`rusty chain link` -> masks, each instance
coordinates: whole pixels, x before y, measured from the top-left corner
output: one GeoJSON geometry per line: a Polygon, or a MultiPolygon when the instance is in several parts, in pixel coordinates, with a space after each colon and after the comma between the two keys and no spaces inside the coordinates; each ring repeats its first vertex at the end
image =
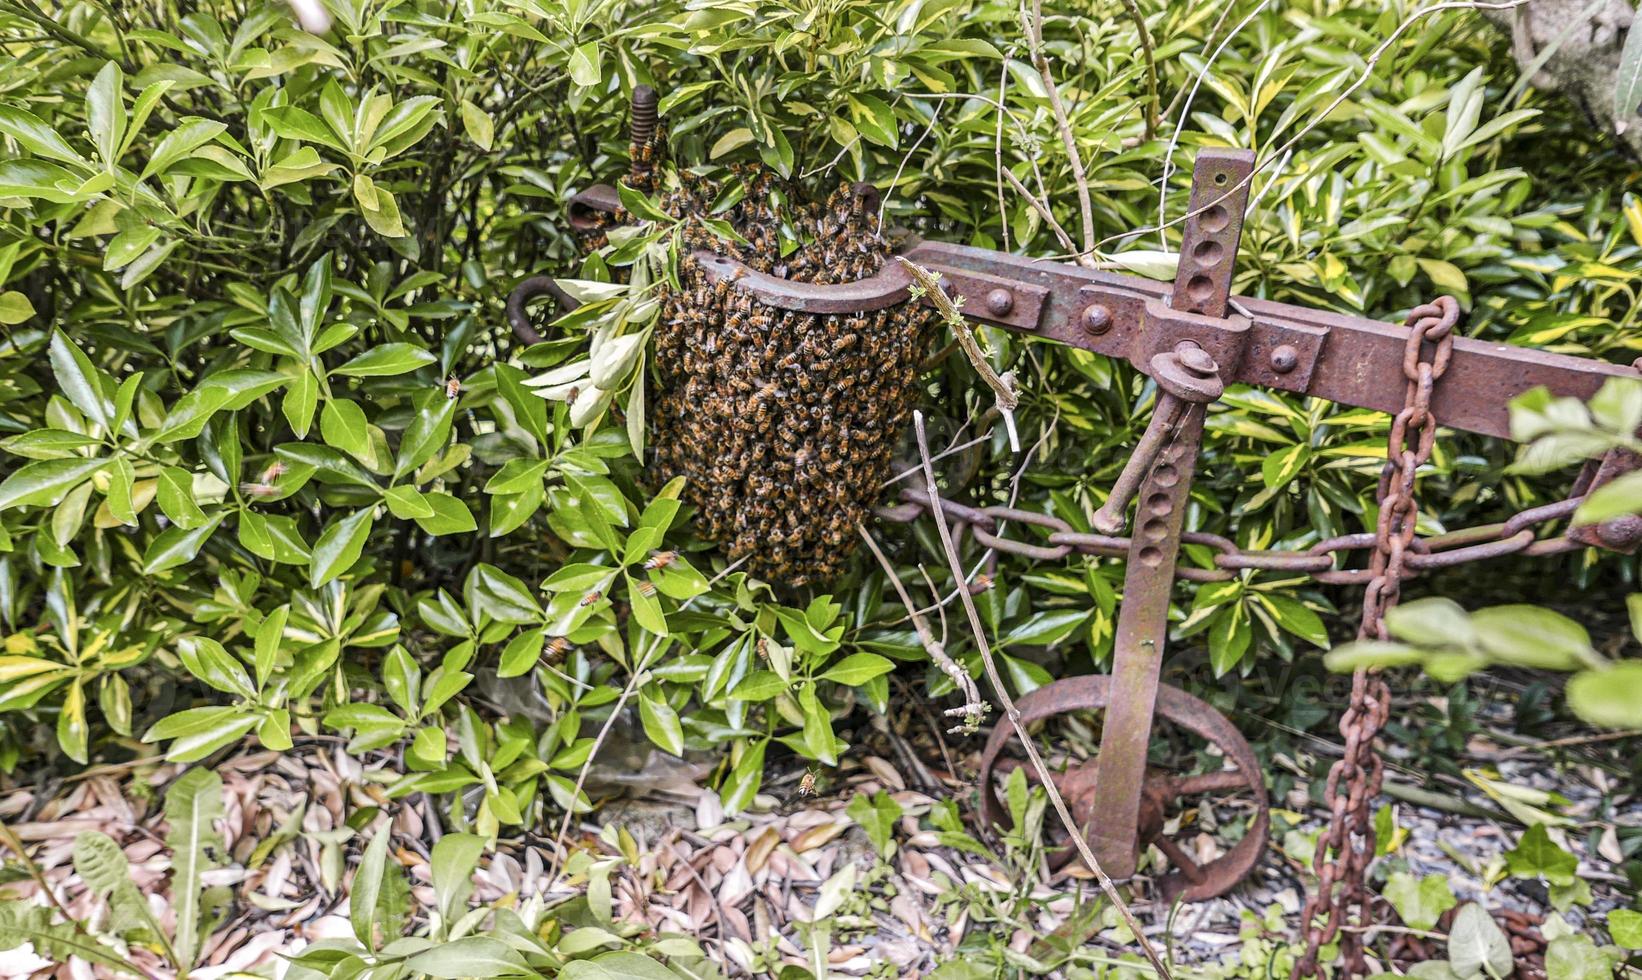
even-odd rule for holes
{"type": "MultiPolygon", "coordinates": [[[[1324,791],[1332,816],[1324,837],[1317,842],[1312,864],[1319,881],[1305,903],[1306,952],[1292,970],[1291,979],[1321,975],[1318,959],[1321,946],[1337,939],[1347,975],[1367,973],[1363,933],[1343,929],[1355,910],[1358,927],[1370,924],[1372,899],[1366,888],[1366,870],[1375,853],[1374,802],[1382,786],[1383,764],[1373,742],[1389,717],[1390,691],[1382,676],[1360,666],[1354,673],[1350,700],[1339,726],[1346,743],[1344,755],[1330,767],[1324,791]]],[[[1378,487],[1379,512],[1359,632],[1360,639],[1387,640],[1386,612],[1398,601],[1409,563],[1418,515],[1415,483],[1418,468],[1429,459],[1438,425],[1429,408],[1435,383],[1445,372],[1451,359],[1458,304],[1446,296],[1410,311],[1403,363],[1406,385],[1404,407],[1391,423],[1387,459],[1378,487]]]]}

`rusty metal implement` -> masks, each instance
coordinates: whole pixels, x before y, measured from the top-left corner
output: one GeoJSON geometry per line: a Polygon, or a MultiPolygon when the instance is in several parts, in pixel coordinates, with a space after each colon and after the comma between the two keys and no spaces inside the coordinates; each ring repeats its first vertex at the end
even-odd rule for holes
{"type": "MultiPolygon", "coordinates": [[[[1263,776],[1252,749],[1226,717],[1198,698],[1160,682],[1173,581],[1226,579],[1247,568],[1276,569],[1366,587],[1363,636],[1383,636],[1383,617],[1406,581],[1432,569],[1511,554],[1550,554],[1594,545],[1628,553],[1642,543],[1642,522],[1626,518],[1542,537],[1540,527],[1568,518],[1586,493],[1638,464],[1615,454],[1586,468],[1567,500],[1521,512],[1506,522],[1422,539],[1415,535],[1415,482],[1438,426],[1509,439],[1508,401],[1540,385],[1555,395],[1589,399],[1609,379],[1636,377],[1634,368],[1458,336],[1456,303],[1445,297],[1413,311],[1406,326],[1230,294],[1254,160],[1249,150],[1207,149],[1196,159],[1177,275],[1172,284],[970,247],[910,239],[898,254],[935,274],[969,319],[1127,361],[1156,381],[1160,392],[1152,418],[1088,533],[1040,512],[940,502],[957,535],[969,533],[985,548],[1052,562],[1074,552],[1127,558],[1112,674],[1056,680],[1019,700],[1023,723],[1074,712],[1104,711],[1098,755],[1053,777],[1106,872],[1117,880],[1135,875],[1142,848],[1155,845],[1169,863],[1156,883],[1162,897],[1199,900],[1223,894],[1260,862],[1270,816],[1263,776]],[[1388,413],[1394,418],[1377,530],[1319,542],[1305,551],[1245,551],[1219,536],[1183,530],[1185,513],[1208,406],[1231,384],[1255,385],[1388,413]],[[1201,861],[1169,837],[1167,813],[1179,800],[1205,796],[1241,799],[1253,812],[1242,839],[1214,859],[1201,861]],[[1212,743],[1224,762],[1218,772],[1178,775],[1148,767],[1148,748],[1160,719],[1212,743]],[[1214,569],[1175,567],[1181,543],[1207,544],[1215,550],[1214,569]],[[1048,534],[1026,541],[1005,536],[1008,526],[1036,527],[1048,534]],[[1345,567],[1357,549],[1371,553],[1366,567],[1345,567]]],[[[1364,873],[1373,848],[1372,811],[1381,769],[1373,742],[1389,711],[1389,692],[1377,674],[1358,674],[1342,728],[1349,751],[1329,775],[1332,825],[1317,851],[1318,888],[1307,903],[1308,950],[1293,975],[1318,975],[1318,948],[1369,920],[1364,873]]],[[[812,313],[861,313],[907,301],[912,283],[901,263],[887,263],[875,277],[839,285],[797,284],[705,250],[695,252],[709,276],[771,308],[812,313]]],[[[1017,764],[1004,757],[1011,729],[999,724],[983,752],[979,791],[988,824],[1008,821],[997,795],[998,779],[1017,764]]],[[[596,227],[620,209],[614,189],[599,185],[576,196],[570,207],[576,227],[596,227]]],[[[899,504],[878,508],[879,518],[909,522],[930,506],[922,488],[902,490],[899,504]]],[[[1347,971],[1365,971],[1359,929],[1340,941],[1347,971]]]]}

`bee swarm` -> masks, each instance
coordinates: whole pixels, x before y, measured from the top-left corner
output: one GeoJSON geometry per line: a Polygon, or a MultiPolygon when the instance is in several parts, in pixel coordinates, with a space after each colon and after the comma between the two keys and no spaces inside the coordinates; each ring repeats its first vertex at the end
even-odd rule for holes
{"type": "Polygon", "coordinates": [[[651,419],[658,471],[665,477],[686,476],[686,499],[698,509],[698,531],[723,546],[732,560],[748,558],[748,570],[769,581],[796,586],[822,581],[839,573],[858,538],[854,527],[881,495],[898,432],[911,410],[934,316],[915,302],[858,314],[808,314],[765,307],[727,281],[712,284],[690,253],[703,247],[739,260],[756,270],[800,282],[835,285],[873,276],[889,259],[889,246],[871,230],[877,216],[867,213],[861,196],[845,184],[822,205],[776,207],[788,189],[765,170],[741,171],[745,193],[735,204],[710,216],[728,222],[749,244],[722,239],[700,224],[722,188],[681,171],[682,187],[663,202],[667,211],[684,218],[685,246],[679,269],[680,290],[666,290],[656,332],[657,379],[651,419]],[[784,219],[806,245],[780,257],[775,230],[784,219]]]}

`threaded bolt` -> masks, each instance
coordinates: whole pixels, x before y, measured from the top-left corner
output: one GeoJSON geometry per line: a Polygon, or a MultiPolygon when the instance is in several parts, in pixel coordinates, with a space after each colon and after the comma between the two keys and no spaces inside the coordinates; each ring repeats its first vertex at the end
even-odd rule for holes
{"type": "Polygon", "coordinates": [[[635,87],[632,94],[630,109],[630,128],[631,142],[637,146],[642,146],[649,142],[656,132],[658,117],[658,97],[655,89],[648,85],[641,84],[635,87]]]}

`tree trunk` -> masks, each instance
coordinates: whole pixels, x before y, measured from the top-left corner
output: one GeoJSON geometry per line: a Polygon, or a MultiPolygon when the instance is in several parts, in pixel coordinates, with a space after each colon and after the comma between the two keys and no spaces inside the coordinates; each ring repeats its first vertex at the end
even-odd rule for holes
{"type": "Polygon", "coordinates": [[[1635,13],[1628,0],[1531,0],[1523,5],[1507,9],[1484,10],[1485,17],[1511,36],[1513,55],[1536,89],[1559,92],[1580,107],[1599,130],[1615,137],[1615,142],[1632,158],[1642,159],[1642,116],[1637,105],[1618,112],[1614,103],[1621,52],[1635,13]]]}

